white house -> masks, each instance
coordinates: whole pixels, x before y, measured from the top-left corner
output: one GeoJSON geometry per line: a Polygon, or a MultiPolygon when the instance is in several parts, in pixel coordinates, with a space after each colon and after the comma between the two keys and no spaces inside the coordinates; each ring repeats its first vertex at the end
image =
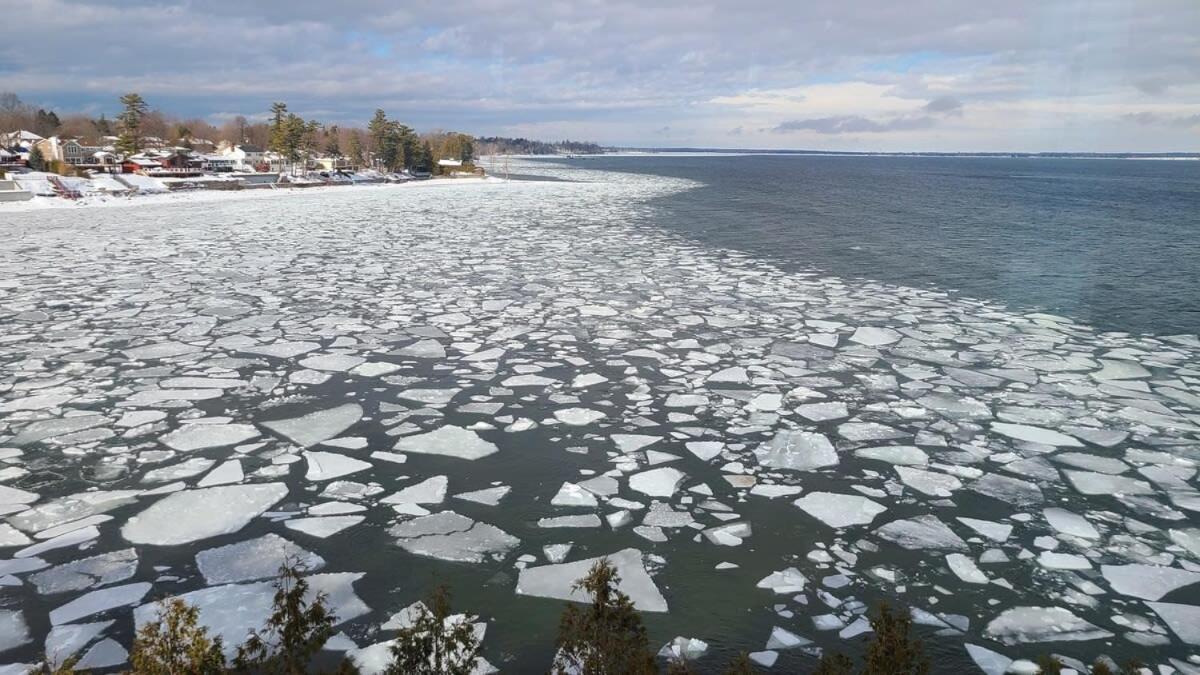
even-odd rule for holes
{"type": "Polygon", "coordinates": [[[0,133],[0,146],[10,148],[18,146],[31,148],[34,143],[44,140],[44,138],[32,132],[24,130],[17,130],[12,132],[0,133]]]}
{"type": "Polygon", "coordinates": [[[265,161],[265,154],[263,149],[250,144],[237,144],[223,152],[225,157],[233,160],[233,166],[236,170],[243,171],[254,171],[256,166],[265,161]]]}

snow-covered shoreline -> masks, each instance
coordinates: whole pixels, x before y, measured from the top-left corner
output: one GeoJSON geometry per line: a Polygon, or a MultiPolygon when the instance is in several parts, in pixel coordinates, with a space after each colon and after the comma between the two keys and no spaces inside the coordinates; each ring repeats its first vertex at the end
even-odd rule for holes
{"type": "Polygon", "coordinates": [[[330,193],[342,193],[367,190],[416,189],[442,189],[452,186],[474,186],[504,182],[503,177],[438,179],[401,183],[374,183],[350,185],[239,190],[195,190],[149,194],[119,195],[87,195],[78,199],[38,196],[28,201],[12,202],[0,202],[0,217],[4,214],[57,209],[114,208],[177,203],[201,203],[289,198],[299,194],[330,193]]]}

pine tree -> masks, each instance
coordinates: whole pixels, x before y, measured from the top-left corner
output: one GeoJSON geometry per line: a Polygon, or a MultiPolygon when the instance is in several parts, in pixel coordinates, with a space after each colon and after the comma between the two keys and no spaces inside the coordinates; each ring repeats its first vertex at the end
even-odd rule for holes
{"type": "Polygon", "coordinates": [[[286,103],[276,102],[271,105],[272,119],[269,129],[269,136],[268,149],[274,152],[286,157],[288,144],[288,124],[289,116],[286,103]]]}
{"type": "Polygon", "coordinates": [[[557,654],[553,669],[555,673],[583,672],[592,675],[647,675],[658,672],[654,655],[649,651],[646,630],[632,602],[628,596],[618,590],[619,578],[615,567],[605,558],[594,564],[586,576],[575,583],[574,590],[584,590],[591,598],[591,604],[584,607],[569,603],[561,617],[557,654]]]}
{"type": "Polygon", "coordinates": [[[352,164],[357,167],[363,163],[363,154],[364,150],[362,145],[361,136],[357,130],[352,130],[349,141],[349,157],[352,164]]]}
{"type": "Polygon", "coordinates": [[[444,586],[438,586],[423,603],[417,603],[415,610],[417,615],[409,626],[400,630],[391,649],[393,660],[385,671],[386,675],[469,675],[474,669],[478,660],[479,640],[469,616],[452,617],[449,590],[444,586]]]}
{"type": "Polygon", "coordinates": [[[29,168],[35,171],[46,171],[46,160],[40,148],[35,144],[29,153],[28,162],[29,168]]]}
{"type": "Polygon", "coordinates": [[[913,639],[910,635],[912,624],[912,620],[906,612],[893,613],[890,607],[885,603],[880,603],[876,615],[870,618],[870,624],[874,632],[874,638],[867,644],[865,671],[868,675],[926,675],[930,669],[930,660],[924,654],[921,641],[913,639]]]}
{"type": "Polygon", "coordinates": [[[136,93],[129,93],[120,98],[123,110],[117,119],[121,131],[116,146],[117,150],[126,156],[135,154],[142,149],[142,140],[141,125],[147,111],[147,105],[140,95],[136,93]]]}
{"type": "Polygon", "coordinates": [[[159,603],[157,621],[146,623],[137,631],[129,658],[133,675],[175,675],[186,673],[197,675],[217,675],[224,672],[224,660],[221,637],[210,638],[205,627],[198,624],[198,609],[177,598],[159,603]]]}
{"type": "Polygon", "coordinates": [[[339,139],[339,129],[337,125],[331,125],[326,132],[327,139],[325,147],[325,153],[331,157],[338,158],[342,156],[339,139]]]}
{"type": "Polygon", "coordinates": [[[98,136],[106,136],[111,135],[111,126],[105,115],[102,113],[98,119],[92,120],[92,124],[98,136]]]}
{"type": "MultiPolygon", "coordinates": [[[[338,619],[328,608],[326,595],[320,592],[309,602],[308,597],[309,585],[301,575],[301,569],[293,559],[287,559],[281,566],[274,584],[273,610],[263,631],[252,631],[246,642],[238,648],[234,663],[237,670],[267,675],[302,675],[313,671],[311,666],[313,659],[333,634],[338,619]]],[[[354,672],[352,664],[344,661],[338,672],[354,672]]]]}

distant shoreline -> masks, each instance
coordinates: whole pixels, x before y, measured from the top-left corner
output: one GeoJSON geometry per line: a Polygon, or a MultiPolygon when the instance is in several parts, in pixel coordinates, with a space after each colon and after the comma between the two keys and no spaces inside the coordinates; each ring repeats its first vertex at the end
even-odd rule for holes
{"type": "Polygon", "coordinates": [[[1168,160],[1200,160],[1200,152],[1139,153],[1039,152],[893,152],[747,149],[711,148],[650,148],[612,147],[605,150],[608,155],[698,154],[735,155],[825,156],[868,157],[911,157],[966,158],[1061,159],[1145,159],[1168,160]]]}

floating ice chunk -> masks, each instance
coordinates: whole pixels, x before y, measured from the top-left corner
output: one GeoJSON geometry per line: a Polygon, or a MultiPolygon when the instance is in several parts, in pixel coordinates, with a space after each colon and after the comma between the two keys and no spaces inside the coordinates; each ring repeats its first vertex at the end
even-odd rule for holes
{"type": "Polygon", "coordinates": [[[1151,494],[1155,491],[1148,483],[1128,477],[1080,471],[1064,470],[1065,475],[1075,489],[1079,492],[1086,495],[1138,495],[1151,494]]]}
{"type": "Polygon", "coordinates": [[[557,493],[551,500],[551,504],[557,506],[597,507],[598,503],[596,495],[574,483],[568,482],[564,482],[557,493]]]}
{"type": "Polygon", "coordinates": [[[686,449],[702,461],[708,461],[720,454],[724,448],[724,443],[707,441],[699,441],[695,442],[689,442],[685,444],[686,449]]]}
{"type": "Polygon", "coordinates": [[[1091,373],[1092,377],[1099,381],[1116,380],[1140,379],[1152,377],[1152,373],[1136,362],[1110,359],[1098,359],[1103,366],[1100,371],[1091,373]]]}
{"type": "Polygon", "coordinates": [[[766,649],[771,650],[792,649],[790,648],[803,647],[812,644],[812,641],[775,625],[773,628],[766,645],[766,649]]]}
{"type": "Polygon", "coordinates": [[[318,481],[331,480],[372,468],[371,463],[347,456],[342,454],[318,451],[307,451],[303,453],[308,466],[305,478],[310,481],[318,481]]]}
{"type": "Polygon", "coordinates": [[[43,503],[9,517],[9,522],[16,527],[27,532],[38,532],[97,514],[106,512],[134,501],[139,492],[130,490],[102,491],[83,492],[57,498],[43,503]]]}
{"type": "Polygon", "coordinates": [[[608,381],[608,378],[595,373],[585,373],[576,376],[571,383],[571,388],[577,389],[590,387],[608,381]]]}
{"type": "Polygon", "coordinates": [[[304,447],[315,445],[338,436],[361,419],[364,411],[361,406],[355,403],[349,403],[337,407],[313,412],[299,417],[260,423],[265,427],[304,447]]]}
{"type": "Polygon", "coordinates": [[[499,452],[496,445],[483,439],[474,431],[454,426],[443,426],[433,431],[402,438],[396,443],[394,450],[400,452],[448,456],[468,460],[475,460],[499,452]]]}
{"type": "Polygon", "coordinates": [[[984,632],[988,637],[1008,645],[1027,643],[1069,641],[1083,641],[1113,637],[1111,632],[1102,629],[1080,618],[1068,610],[1060,607],[1040,607],[1022,606],[1005,610],[987,625],[984,632]]]}
{"type": "Polygon", "coordinates": [[[520,543],[518,539],[490,524],[475,521],[452,511],[443,511],[400,523],[389,530],[389,534],[397,538],[398,545],[413,554],[441,559],[461,562],[482,563],[489,557],[498,559],[503,557],[520,543]]]}
{"type": "Polygon", "coordinates": [[[694,408],[708,405],[708,398],[701,394],[684,394],[672,393],[667,398],[663,406],[669,408],[694,408]]]}
{"type": "MultiPolygon", "coordinates": [[[[272,580],[251,583],[214,586],[183,594],[178,598],[199,610],[199,623],[208,627],[210,636],[222,638],[226,657],[231,658],[239,645],[251,630],[261,630],[272,610],[272,601],[275,591],[272,580]]],[[[364,576],[360,573],[328,573],[305,576],[310,586],[305,598],[311,604],[319,593],[326,594],[328,607],[339,623],[350,621],[371,611],[354,592],[352,584],[364,576]]],[[[159,619],[160,606],[157,602],[138,606],[134,612],[135,627],[139,628],[146,623],[159,619]]]]}
{"type": "Polygon", "coordinates": [[[208,448],[221,448],[242,443],[258,436],[258,430],[249,424],[187,424],[157,439],[166,447],[184,453],[189,453],[193,450],[202,450],[208,448]]]}
{"type": "Polygon", "coordinates": [[[745,538],[751,536],[752,529],[749,523],[743,522],[735,522],[706,529],[702,533],[707,540],[716,545],[733,546],[737,546],[741,544],[745,538]]]}
{"type": "Polygon", "coordinates": [[[130,360],[154,360],[174,357],[201,351],[202,347],[176,342],[164,342],[155,344],[141,346],[124,350],[123,352],[130,360]]]}
{"type": "Polygon", "coordinates": [[[849,416],[848,408],[844,402],[827,402],[823,403],[815,403],[799,405],[795,408],[795,412],[809,420],[815,422],[825,421],[844,418],[849,416]]]}
{"type": "MultiPolygon", "coordinates": [[[[31,639],[27,623],[21,610],[0,609],[0,653],[28,643],[31,639]]],[[[31,672],[23,669],[17,672],[31,672]]]]}
{"type": "Polygon", "coordinates": [[[1200,582],[1200,573],[1172,567],[1142,564],[1128,564],[1126,565],[1101,565],[1101,572],[1113,590],[1124,595],[1155,601],[1159,600],[1174,590],[1195,584],[1200,582]]]}
{"type": "Polygon", "coordinates": [[[175,492],[156,502],[139,514],[130,518],[122,528],[122,537],[133,543],[162,546],[183,544],[237,531],[285,497],[289,489],[281,483],[222,486],[175,492]]]}
{"type": "Polygon", "coordinates": [[[980,494],[1018,506],[1029,506],[1042,503],[1044,498],[1040,489],[1036,484],[1015,478],[996,474],[988,474],[977,480],[970,485],[970,489],[980,494]]]}
{"type": "Polygon", "coordinates": [[[847,422],[838,426],[838,434],[848,440],[857,442],[876,441],[903,438],[910,435],[889,426],[873,422],[847,422]]]}
{"type": "Polygon", "coordinates": [[[34,422],[27,425],[9,442],[14,446],[20,447],[36,442],[99,427],[108,423],[108,418],[98,414],[86,414],[82,415],[34,422]]]}
{"type": "Polygon", "coordinates": [[[1191,645],[1200,645],[1200,606],[1158,602],[1147,602],[1146,604],[1160,617],[1182,642],[1191,645]]]}
{"type": "Polygon", "coordinates": [[[482,504],[489,506],[497,506],[503,498],[509,494],[511,487],[507,486],[498,486],[454,495],[454,498],[482,504]]]}
{"type": "Polygon", "coordinates": [[[669,467],[663,467],[642,472],[629,477],[629,488],[650,496],[663,497],[669,497],[673,496],[686,476],[682,471],[669,467]]]}
{"type": "Polygon", "coordinates": [[[929,409],[953,419],[989,419],[993,416],[987,404],[979,400],[958,394],[950,394],[932,393],[917,399],[917,403],[929,409]]]}
{"type": "Polygon", "coordinates": [[[583,408],[568,408],[560,410],[554,412],[554,417],[563,423],[572,426],[584,426],[589,425],[604,418],[605,414],[599,411],[583,408]]]}
{"type": "Polygon", "coordinates": [[[781,497],[787,497],[799,494],[804,490],[799,486],[768,484],[758,484],[750,489],[750,494],[771,499],[781,497]]]}
{"type": "Polygon", "coordinates": [[[11,487],[0,485],[0,505],[8,505],[29,504],[39,500],[39,494],[11,487]]]}
{"type": "Polygon", "coordinates": [[[793,502],[797,507],[831,527],[840,528],[856,525],[870,524],[876,516],[886,511],[886,507],[862,496],[823,492],[812,492],[793,502]]]}
{"type": "Polygon", "coordinates": [[[225,462],[220,465],[208,474],[197,483],[197,487],[207,487],[242,482],[244,475],[242,468],[241,461],[237,459],[233,459],[225,462]]]}
{"type": "Polygon", "coordinates": [[[140,481],[144,483],[154,483],[174,481],[195,476],[206,471],[214,464],[214,460],[197,457],[183,462],[152,470],[146,473],[140,481]]]}
{"type": "Polygon", "coordinates": [[[137,572],[138,558],[135,549],[129,548],[65,563],[31,575],[30,580],[36,588],[38,593],[45,595],[81,590],[111,584],[131,578],[137,572]]]}
{"type": "Polygon", "coordinates": [[[750,379],[746,369],[740,366],[733,366],[716,372],[710,375],[705,379],[709,382],[730,383],[749,383],[750,379]]]}
{"type": "Polygon", "coordinates": [[[967,583],[978,584],[985,584],[989,582],[988,578],[977,566],[974,560],[960,553],[946,554],[946,560],[950,569],[958,578],[967,583]]]}
{"type": "Polygon", "coordinates": [[[385,504],[439,504],[444,501],[448,488],[448,476],[439,475],[403,489],[379,502],[385,504]]]}
{"type": "Polygon", "coordinates": [[[446,404],[453,400],[462,390],[458,388],[452,388],[436,389],[423,388],[419,389],[411,389],[400,392],[397,396],[401,399],[421,403],[431,404],[435,405],[446,404]]]}
{"type": "Polygon", "coordinates": [[[627,454],[639,450],[655,443],[661,440],[660,436],[637,434],[613,434],[611,438],[621,452],[627,454]]]}
{"type": "Polygon", "coordinates": [[[319,349],[320,345],[314,342],[294,341],[280,341],[266,345],[258,345],[241,347],[240,351],[247,353],[285,359],[289,359],[319,349]]]}
{"type": "Polygon", "coordinates": [[[558,380],[534,374],[525,374],[509,377],[502,381],[501,386],[514,388],[523,387],[548,387],[559,382],[558,380]]]}
{"type": "Polygon", "coordinates": [[[682,636],[678,636],[659,649],[658,656],[669,660],[680,660],[693,661],[703,656],[708,651],[708,643],[695,638],[686,638],[682,636]]]}
{"type": "Polygon", "coordinates": [[[987,675],[1005,675],[1011,663],[1012,659],[996,652],[970,643],[964,645],[969,655],[978,667],[987,675]]]}
{"type": "Polygon", "coordinates": [[[803,592],[808,580],[795,566],[783,570],[774,572],[763,578],[756,584],[756,588],[768,589],[779,595],[788,595],[803,592]]]}
{"type": "Polygon", "coordinates": [[[555,544],[543,546],[543,553],[550,563],[560,563],[564,561],[572,548],[573,544],[568,543],[564,544],[555,544]]]}
{"type": "Polygon", "coordinates": [[[365,358],[339,354],[318,354],[303,359],[298,363],[303,367],[315,370],[337,372],[345,372],[365,362],[365,358]]]}
{"type": "Polygon", "coordinates": [[[749,659],[755,663],[765,668],[772,668],[778,658],[778,652],[771,650],[762,651],[752,652],[748,654],[749,659]]]}
{"type": "Polygon", "coordinates": [[[1170,529],[1168,532],[1169,538],[1176,544],[1182,547],[1188,551],[1194,556],[1200,559],[1200,528],[1189,528],[1185,529],[1170,529]]]}
{"type": "Polygon", "coordinates": [[[442,359],[446,357],[446,353],[444,347],[436,340],[428,339],[418,341],[396,351],[396,354],[413,358],[428,359],[442,359]]]}
{"type": "Polygon", "coordinates": [[[980,534],[993,541],[1002,543],[1006,542],[1012,531],[1013,527],[1011,524],[1007,524],[965,517],[957,517],[957,520],[971,528],[980,534]]]}
{"type": "Polygon", "coordinates": [[[1049,457],[1053,461],[1066,464],[1073,467],[1106,474],[1120,474],[1129,470],[1129,465],[1119,459],[1092,454],[1076,452],[1062,452],[1049,457]]]}
{"type": "Polygon", "coordinates": [[[113,620],[98,622],[53,626],[45,639],[44,648],[45,655],[51,667],[58,667],[101,634],[106,629],[113,624],[113,620]]]}
{"type": "Polygon", "coordinates": [[[1060,447],[1083,447],[1083,443],[1072,437],[1057,431],[1028,425],[997,422],[993,422],[991,426],[992,430],[1002,435],[1022,441],[1060,447]]]}
{"type": "Polygon", "coordinates": [[[590,599],[585,590],[575,588],[575,583],[587,575],[592,566],[601,559],[606,559],[615,567],[620,580],[617,589],[629,597],[637,610],[651,612],[667,612],[667,603],[644,567],[641,551],[630,548],[606,556],[586,559],[560,564],[528,567],[520,571],[516,590],[517,594],[587,603],[590,599]]]}
{"type": "Polygon", "coordinates": [[[128,653],[123,646],[112,638],[106,638],[91,647],[78,662],[75,667],[85,672],[96,669],[110,668],[125,663],[128,653]]]}
{"type": "Polygon", "coordinates": [[[356,515],[345,515],[343,516],[332,516],[297,518],[287,520],[284,525],[290,530],[308,535],[317,538],[326,538],[359,524],[364,520],[366,516],[356,515]]]}
{"type": "Polygon", "coordinates": [[[888,328],[864,326],[857,328],[855,332],[849,339],[854,342],[868,346],[877,347],[892,344],[899,341],[902,337],[901,334],[888,328]]]}
{"type": "Polygon", "coordinates": [[[196,556],[197,567],[208,586],[276,577],[283,562],[290,559],[306,572],[316,571],[324,567],[325,561],[321,556],[308,551],[276,534],[271,533],[264,536],[199,552],[196,556]]]}
{"type": "Polygon", "coordinates": [[[930,549],[964,551],[968,548],[965,542],[938,518],[932,515],[924,515],[908,519],[892,521],[874,531],[877,536],[911,550],[930,549]]]}
{"type": "Polygon", "coordinates": [[[895,469],[901,480],[905,485],[917,491],[930,496],[939,497],[950,497],[954,492],[962,487],[962,483],[955,477],[951,475],[904,466],[896,466],[895,469]]]}
{"type": "Polygon", "coordinates": [[[30,544],[32,540],[15,528],[6,523],[0,523],[0,548],[23,546],[30,544]]]}
{"type": "Polygon", "coordinates": [[[108,610],[138,603],[150,590],[152,585],[146,581],[96,590],[83,595],[51,611],[48,616],[52,625],[66,624],[108,610]]]}
{"type": "Polygon", "coordinates": [[[779,432],[768,442],[759,445],[754,452],[759,464],[773,468],[788,469],[804,471],[838,465],[838,454],[826,437],[818,433],[804,431],[784,430],[779,432]]]}
{"type": "Polygon", "coordinates": [[[855,455],[862,458],[876,460],[897,465],[924,466],[928,464],[928,456],[924,451],[915,446],[879,446],[862,448],[855,450],[855,455]]]}
{"type": "Polygon", "coordinates": [[[390,374],[401,369],[401,366],[387,362],[376,361],[362,363],[352,368],[349,372],[354,375],[361,377],[377,377],[390,374]]]}
{"type": "Polygon", "coordinates": [[[1045,509],[1043,513],[1048,523],[1056,530],[1061,533],[1087,539],[1097,539],[1101,536],[1094,526],[1083,517],[1064,509],[1055,507],[1045,509]]]}
{"type": "Polygon", "coordinates": [[[594,514],[587,514],[585,515],[573,515],[539,519],[537,522],[538,527],[543,528],[595,528],[601,526],[601,522],[598,516],[594,514]]]}

